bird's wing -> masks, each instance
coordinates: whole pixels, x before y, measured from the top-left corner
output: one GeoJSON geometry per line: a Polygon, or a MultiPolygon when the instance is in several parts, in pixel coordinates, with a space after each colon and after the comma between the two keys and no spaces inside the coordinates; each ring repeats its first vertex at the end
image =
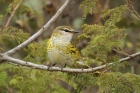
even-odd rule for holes
{"type": "Polygon", "coordinates": [[[73,65],[74,67],[79,68],[90,68],[90,66],[88,66],[88,65],[83,62],[85,61],[82,61],[82,58],[78,50],[74,44],[72,43],[70,43],[69,46],[70,47],[66,50],[70,50],[67,52],[71,53],[71,55],[70,53],[71,57],[75,59],[75,61],[73,65]]]}
{"type": "Polygon", "coordinates": [[[73,43],[69,43],[71,44],[68,44],[67,50],[70,56],[71,54],[72,58],[74,58],[75,60],[78,59],[76,60],[81,59],[81,56],[78,50],[74,44],[73,43]]]}

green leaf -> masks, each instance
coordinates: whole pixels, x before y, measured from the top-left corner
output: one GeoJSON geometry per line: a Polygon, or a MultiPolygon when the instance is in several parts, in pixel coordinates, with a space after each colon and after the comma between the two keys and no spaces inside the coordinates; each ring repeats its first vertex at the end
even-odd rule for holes
{"type": "Polygon", "coordinates": [[[1,73],[0,71],[0,86],[3,86],[5,83],[5,81],[7,77],[7,75],[6,71],[2,71],[1,73]]]}
{"type": "Polygon", "coordinates": [[[84,0],[82,4],[81,3],[80,8],[84,7],[83,19],[85,19],[88,13],[92,14],[94,8],[94,11],[97,11],[96,4],[98,1],[99,0],[84,0]]]}

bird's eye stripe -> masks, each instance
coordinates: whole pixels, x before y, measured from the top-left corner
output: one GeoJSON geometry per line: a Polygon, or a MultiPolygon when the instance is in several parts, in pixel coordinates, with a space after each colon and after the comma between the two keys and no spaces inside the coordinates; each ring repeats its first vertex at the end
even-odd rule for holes
{"type": "Polygon", "coordinates": [[[69,32],[69,30],[65,29],[64,30],[65,32],[69,32]]]}

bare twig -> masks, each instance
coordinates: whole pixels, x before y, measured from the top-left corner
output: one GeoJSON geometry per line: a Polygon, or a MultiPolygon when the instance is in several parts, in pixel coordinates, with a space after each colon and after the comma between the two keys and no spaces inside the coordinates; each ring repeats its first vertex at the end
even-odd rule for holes
{"type": "MultiPolygon", "coordinates": [[[[21,60],[10,57],[4,54],[2,54],[0,55],[1,59],[2,60],[9,61],[10,62],[24,66],[30,67],[36,69],[48,70],[48,67],[48,66],[36,64],[31,62],[28,62],[21,60]]],[[[61,68],[57,67],[53,67],[49,68],[50,71],[61,71],[62,70],[62,72],[71,72],[82,73],[86,73],[93,72],[106,68],[107,66],[111,66],[115,63],[112,62],[112,63],[107,64],[92,68],[88,69],[77,69],[67,68],[63,68],[63,70],[61,68]]],[[[120,59],[118,63],[121,63],[135,57],[140,56],[140,52],[136,52],[138,53],[133,54],[130,56],[120,59]]]]}
{"type": "Polygon", "coordinates": [[[13,93],[11,89],[7,86],[5,87],[8,89],[9,93],[13,93]]]}
{"type": "Polygon", "coordinates": [[[22,1],[23,0],[20,0],[18,4],[16,6],[11,14],[11,16],[9,17],[7,22],[5,26],[3,27],[6,28],[8,26],[11,21],[11,20],[15,13],[22,1]]]}
{"type": "Polygon", "coordinates": [[[120,54],[127,56],[131,56],[129,54],[119,51],[115,49],[112,50],[116,52],[119,54],[120,54]]]}
{"type": "Polygon", "coordinates": [[[48,22],[49,23],[47,23],[36,33],[27,40],[21,44],[14,48],[6,52],[5,54],[10,56],[14,54],[25,47],[32,42],[41,35],[47,30],[48,30],[48,29],[56,20],[63,12],[69,4],[71,0],[66,0],[66,1],[62,6],[56,13],[48,22]]]}
{"type": "Polygon", "coordinates": [[[128,7],[131,12],[133,12],[140,20],[140,16],[135,10],[131,4],[130,0],[126,0],[127,4],[128,7]]]}

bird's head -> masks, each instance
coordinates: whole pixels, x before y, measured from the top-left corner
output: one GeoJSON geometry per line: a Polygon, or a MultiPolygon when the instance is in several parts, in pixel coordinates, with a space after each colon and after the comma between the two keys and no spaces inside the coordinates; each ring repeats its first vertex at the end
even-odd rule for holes
{"type": "Polygon", "coordinates": [[[53,36],[57,37],[70,41],[71,40],[74,33],[78,33],[79,32],[74,30],[69,26],[58,26],[54,31],[52,35],[53,36]]]}

